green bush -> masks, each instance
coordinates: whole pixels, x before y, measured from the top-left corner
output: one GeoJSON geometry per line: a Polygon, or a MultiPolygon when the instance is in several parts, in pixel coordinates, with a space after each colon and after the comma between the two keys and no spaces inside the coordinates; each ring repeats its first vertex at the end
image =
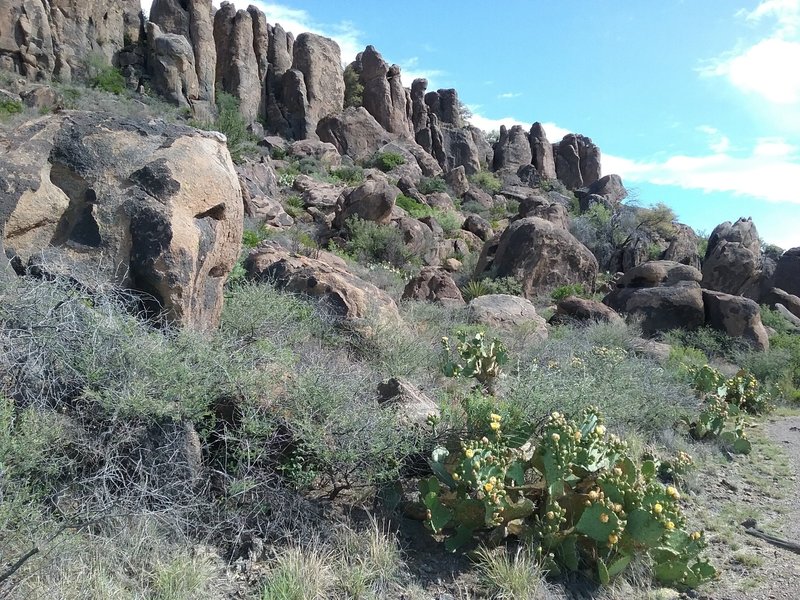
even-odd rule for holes
{"type": "Polygon", "coordinates": [[[193,126],[202,129],[219,131],[227,137],[227,145],[233,161],[238,164],[242,162],[246,156],[254,152],[253,136],[247,131],[247,124],[240,111],[240,100],[227,92],[219,91],[216,98],[218,113],[217,119],[212,123],[194,121],[190,122],[193,126]]]}
{"type": "Polygon", "coordinates": [[[271,149],[270,155],[272,159],[277,160],[282,160],[286,158],[287,154],[286,149],[277,146],[271,149]]]}
{"type": "Polygon", "coordinates": [[[388,172],[397,167],[406,163],[405,159],[401,154],[393,152],[381,152],[376,155],[371,162],[377,168],[384,172],[388,172]]]}
{"type": "Polygon", "coordinates": [[[554,302],[558,302],[570,296],[576,296],[584,298],[588,297],[588,294],[585,288],[582,284],[568,284],[555,288],[551,293],[551,297],[554,302]]]}
{"type": "Polygon", "coordinates": [[[501,294],[522,296],[522,286],[521,282],[512,276],[499,278],[484,278],[480,280],[472,280],[462,287],[462,293],[466,301],[485,295],[496,294],[501,294]]]}
{"type": "Polygon", "coordinates": [[[355,107],[359,107],[363,105],[363,96],[364,88],[360,81],[360,77],[352,65],[348,65],[345,69],[343,74],[345,86],[344,108],[355,107]]]}
{"type": "Polygon", "coordinates": [[[427,217],[433,217],[442,228],[446,236],[452,235],[461,228],[462,219],[455,211],[447,211],[425,205],[414,199],[401,194],[396,198],[396,205],[405,210],[412,218],[419,219],[427,217]]]}
{"type": "Polygon", "coordinates": [[[439,177],[423,177],[417,185],[417,190],[424,195],[435,193],[447,192],[447,185],[443,178],[439,177]]]}
{"type": "Polygon", "coordinates": [[[364,178],[363,169],[357,166],[344,166],[330,170],[330,175],[336,179],[349,185],[357,184],[363,182],[364,178]]]}
{"type": "Polygon", "coordinates": [[[399,268],[403,268],[419,259],[406,246],[402,234],[397,228],[368,221],[353,217],[346,224],[348,239],[345,252],[363,263],[387,263],[399,268]]]}
{"type": "Polygon", "coordinates": [[[502,188],[502,182],[496,175],[488,171],[481,171],[470,176],[469,179],[472,184],[476,185],[488,193],[493,195],[500,192],[502,188]]]}
{"type": "Polygon", "coordinates": [[[0,99],[0,118],[4,118],[12,115],[21,113],[23,110],[23,106],[22,102],[9,99],[0,99]]]}

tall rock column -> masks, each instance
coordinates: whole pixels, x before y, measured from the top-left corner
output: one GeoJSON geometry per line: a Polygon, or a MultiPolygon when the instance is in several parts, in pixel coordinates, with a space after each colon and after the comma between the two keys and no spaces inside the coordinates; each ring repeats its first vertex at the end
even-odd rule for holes
{"type": "Polygon", "coordinates": [[[262,103],[261,80],[259,76],[259,66],[254,47],[254,28],[252,14],[246,10],[236,10],[235,6],[224,1],[214,17],[214,39],[217,53],[216,74],[217,89],[231,94],[240,100],[240,111],[245,119],[250,122],[255,122],[259,116],[259,109],[262,103]]]}
{"type": "Polygon", "coordinates": [[[292,132],[297,139],[316,138],[316,125],[323,117],[341,112],[344,104],[344,82],[339,45],[331,39],[309,33],[303,33],[296,38],[293,48],[293,68],[284,75],[284,100],[291,119],[292,132]]]}
{"type": "Polygon", "coordinates": [[[154,0],[149,17],[150,22],[157,24],[163,33],[181,35],[185,37],[190,44],[194,55],[194,68],[198,85],[196,95],[187,97],[186,100],[193,105],[198,102],[209,104],[205,109],[210,109],[215,101],[215,88],[217,53],[214,38],[211,0],[154,0]]]}
{"type": "Polygon", "coordinates": [[[363,52],[359,54],[356,60],[356,70],[359,74],[361,83],[364,87],[363,98],[363,106],[387,131],[407,136],[411,135],[411,127],[408,116],[406,92],[402,85],[399,66],[395,65],[389,66],[383,59],[381,55],[371,44],[363,52]]]}
{"type": "Polygon", "coordinates": [[[552,144],[548,140],[543,127],[538,121],[532,125],[529,136],[532,156],[532,163],[541,176],[550,179],[557,179],[556,170],[552,144]]]}
{"type": "Polygon", "coordinates": [[[567,134],[554,148],[556,173],[558,177],[567,188],[572,190],[591,185],[601,177],[601,166],[600,151],[590,138],[577,134],[567,134]]]}

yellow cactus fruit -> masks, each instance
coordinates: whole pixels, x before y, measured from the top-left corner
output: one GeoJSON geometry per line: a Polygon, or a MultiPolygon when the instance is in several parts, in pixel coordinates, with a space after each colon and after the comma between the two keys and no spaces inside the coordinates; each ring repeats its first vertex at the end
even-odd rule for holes
{"type": "Polygon", "coordinates": [[[473,458],[474,454],[474,450],[470,448],[465,451],[465,456],[469,459],[473,458]]]}
{"type": "Polygon", "coordinates": [[[653,508],[653,511],[657,514],[661,514],[663,511],[663,507],[660,503],[656,503],[653,508]]]}
{"type": "Polygon", "coordinates": [[[580,431],[576,431],[573,435],[574,440],[576,441],[580,441],[582,436],[581,432],[580,431]]]}
{"type": "Polygon", "coordinates": [[[551,438],[554,442],[558,442],[560,439],[560,435],[557,433],[553,433],[552,435],[551,433],[551,438]]]}
{"type": "Polygon", "coordinates": [[[672,530],[675,528],[675,524],[671,521],[667,521],[665,525],[666,529],[671,530],[672,530]]]}
{"type": "Polygon", "coordinates": [[[605,426],[601,425],[597,425],[595,428],[595,433],[601,436],[605,434],[606,430],[605,426]]]}
{"type": "Polygon", "coordinates": [[[494,487],[494,486],[491,482],[487,482],[483,487],[486,492],[491,492],[494,487]]]}
{"type": "Polygon", "coordinates": [[[599,495],[597,491],[595,490],[591,490],[588,494],[588,496],[591,501],[595,501],[598,499],[599,495]]]}
{"type": "Polygon", "coordinates": [[[609,534],[608,539],[609,543],[613,545],[618,543],[619,539],[617,535],[615,534],[609,534]]]}
{"type": "Polygon", "coordinates": [[[599,518],[600,522],[605,524],[606,523],[609,521],[609,515],[606,513],[601,513],[600,517],[599,518]]]}
{"type": "Polygon", "coordinates": [[[548,511],[546,514],[547,519],[549,520],[553,520],[555,517],[555,515],[553,511],[548,511]]]}

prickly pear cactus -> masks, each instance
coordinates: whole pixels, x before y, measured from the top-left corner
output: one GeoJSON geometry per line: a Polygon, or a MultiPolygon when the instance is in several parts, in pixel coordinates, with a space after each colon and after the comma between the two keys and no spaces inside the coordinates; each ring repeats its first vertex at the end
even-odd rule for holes
{"type": "Polygon", "coordinates": [[[501,341],[495,339],[490,342],[486,341],[484,332],[478,332],[468,339],[466,332],[461,331],[457,333],[458,341],[454,349],[458,360],[453,360],[453,350],[447,337],[442,338],[442,343],[444,358],[444,374],[450,377],[461,376],[469,378],[473,377],[482,384],[487,385],[501,374],[502,367],[507,361],[507,352],[501,341]]]}

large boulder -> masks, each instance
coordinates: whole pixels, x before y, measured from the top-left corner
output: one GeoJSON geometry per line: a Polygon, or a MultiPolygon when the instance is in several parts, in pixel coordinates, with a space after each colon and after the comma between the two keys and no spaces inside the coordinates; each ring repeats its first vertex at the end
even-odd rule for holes
{"type": "Polygon", "coordinates": [[[380,382],[377,387],[379,405],[394,409],[402,422],[408,425],[427,428],[430,416],[438,417],[441,411],[437,403],[410,382],[394,377],[380,382]]]}
{"type": "Polygon", "coordinates": [[[612,209],[620,204],[620,202],[626,198],[628,194],[619,175],[612,174],[604,176],[586,187],[576,190],[575,194],[579,201],[581,212],[586,212],[593,203],[600,203],[612,209]]]}
{"type": "Polygon", "coordinates": [[[469,303],[468,308],[471,321],[498,329],[513,330],[519,328],[525,328],[529,330],[542,340],[549,337],[545,319],[538,315],[533,304],[528,300],[517,296],[502,294],[491,294],[477,297],[469,303]]]}
{"type": "Polygon", "coordinates": [[[529,134],[532,158],[532,163],[541,177],[553,180],[557,177],[552,144],[548,140],[543,127],[539,122],[533,124],[529,134]]]}
{"type": "Polygon", "coordinates": [[[554,202],[547,198],[539,196],[528,196],[521,200],[519,206],[519,218],[536,217],[546,220],[563,229],[569,229],[570,222],[570,218],[568,210],[564,205],[554,202]]]}
{"type": "Polygon", "coordinates": [[[218,324],[223,300],[223,286],[238,257],[243,225],[243,208],[239,181],[222,136],[156,120],[148,121],[97,113],[63,112],[26,123],[7,137],[1,158],[0,225],[5,253],[18,268],[35,263],[52,272],[64,273],[78,280],[85,276],[147,293],[149,309],[162,309],[172,322],[196,328],[212,328],[218,324]]]}
{"type": "Polygon", "coordinates": [[[164,33],[156,23],[148,22],[148,68],[152,85],[165,99],[180,106],[189,107],[191,99],[198,100],[200,91],[195,64],[195,54],[190,42],[187,38],[181,35],[169,33],[164,33]]]}
{"type": "Polygon", "coordinates": [[[751,219],[741,218],[734,223],[724,222],[716,227],[709,238],[708,246],[703,264],[703,288],[735,295],[742,295],[747,289],[756,287],[761,274],[760,240],[754,224],[751,219]]]}
{"type": "Polygon", "coordinates": [[[381,224],[387,224],[391,219],[395,201],[400,191],[383,179],[369,179],[353,190],[343,195],[336,211],[336,215],[333,223],[334,227],[342,228],[351,217],[357,217],[366,221],[371,221],[381,224]]]}
{"type": "Polygon", "coordinates": [[[742,297],[709,290],[703,290],[706,324],[731,336],[742,338],[750,342],[754,349],[764,351],[769,350],[769,343],[767,331],[761,321],[759,305],[752,300],[742,297]]]}
{"type": "Polygon", "coordinates": [[[800,318],[800,297],[789,293],[779,288],[772,288],[766,296],[765,295],[764,301],[771,306],[776,306],[777,304],[781,304],[790,312],[797,317],[800,318]]]}
{"type": "Polygon", "coordinates": [[[330,313],[344,322],[366,333],[371,332],[374,324],[390,326],[399,326],[401,320],[397,306],[390,296],[375,286],[350,273],[339,263],[327,260],[311,258],[290,252],[274,244],[268,243],[252,250],[245,261],[245,268],[248,278],[257,281],[268,281],[287,291],[304,295],[318,300],[330,313]]]}
{"type": "Polygon", "coordinates": [[[594,289],[598,268],[597,260],[588,249],[563,228],[537,217],[528,217],[514,222],[504,230],[499,239],[493,256],[491,256],[492,244],[486,243],[478,263],[477,272],[485,272],[492,268],[498,277],[513,276],[522,282],[525,298],[532,298],[562,285],[579,284],[590,290],[594,289]]]}
{"type": "Polygon", "coordinates": [[[576,296],[569,296],[558,302],[556,311],[549,321],[552,324],[559,324],[575,322],[592,322],[619,323],[624,321],[619,314],[609,307],[597,301],[576,296]]]}
{"type": "Polygon", "coordinates": [[[786,251],[779,259],[776,268],[774,278],[774,286],[796,296],[800,296],[800,246],[786,251]]]}
{"type": "Polygon", "coordinates": [[[340,154],[349,156],[355,161],[365,161],[377,153],[379,149],[391,141],[391,137],[364,107],[350,107],[339,113],[326,116],[319,121],[316,132],[321,141],[332,143],[340,154]]]}
{"type": "Polygon", "coordinates": [[[463,306],[465,303],[461,292],[450,275],[444,270],[433,267],[424,267],[418,275],[410,280],[405,287],[402,298],[440,303],[449,306],[463,306]]]}
{"type": "MultiPolygon", "coordinates": [[[[213,106],[215,99],[216,64],[217,59],[216,46],[214,41],[212,7],[211,0],[190,0],[182,2],[178,0],[154,0],[149,13],[149,22],[157,24],[163,33],[183,36],[192,48],[193,56],[193,67],[197,84],[196,95],[190,93],[182,97],[184,101],[191,104],[195,101],[206,102],[213,106]]],[[[153,38],[148,34],[148,44],[153,44],[153,38]]],[[[174,93],[174,87],[169,87],[170,92],[174,93]]]]}
{"type": "Polygon", "coordinates": [[[691,227],[681,224],[675,224],[675,233],[669,241],[669,245],[663,255],[663,259],[688,265],[697,269],[701,269],[701,258],[698,252],[698,247],[699,239],[691,227]]]}
{"type": "Polygon", "coordinates": [[[701,274],[695,268],[669,261],[653,261],[637,266],[629,271],[617,282],[616,287],[602,300],[606,305],[640,323],[643,333],[648,335],[672,329],[692,329],[702,326],[705,322],[703,295],[700,285],[701,274]]]}

